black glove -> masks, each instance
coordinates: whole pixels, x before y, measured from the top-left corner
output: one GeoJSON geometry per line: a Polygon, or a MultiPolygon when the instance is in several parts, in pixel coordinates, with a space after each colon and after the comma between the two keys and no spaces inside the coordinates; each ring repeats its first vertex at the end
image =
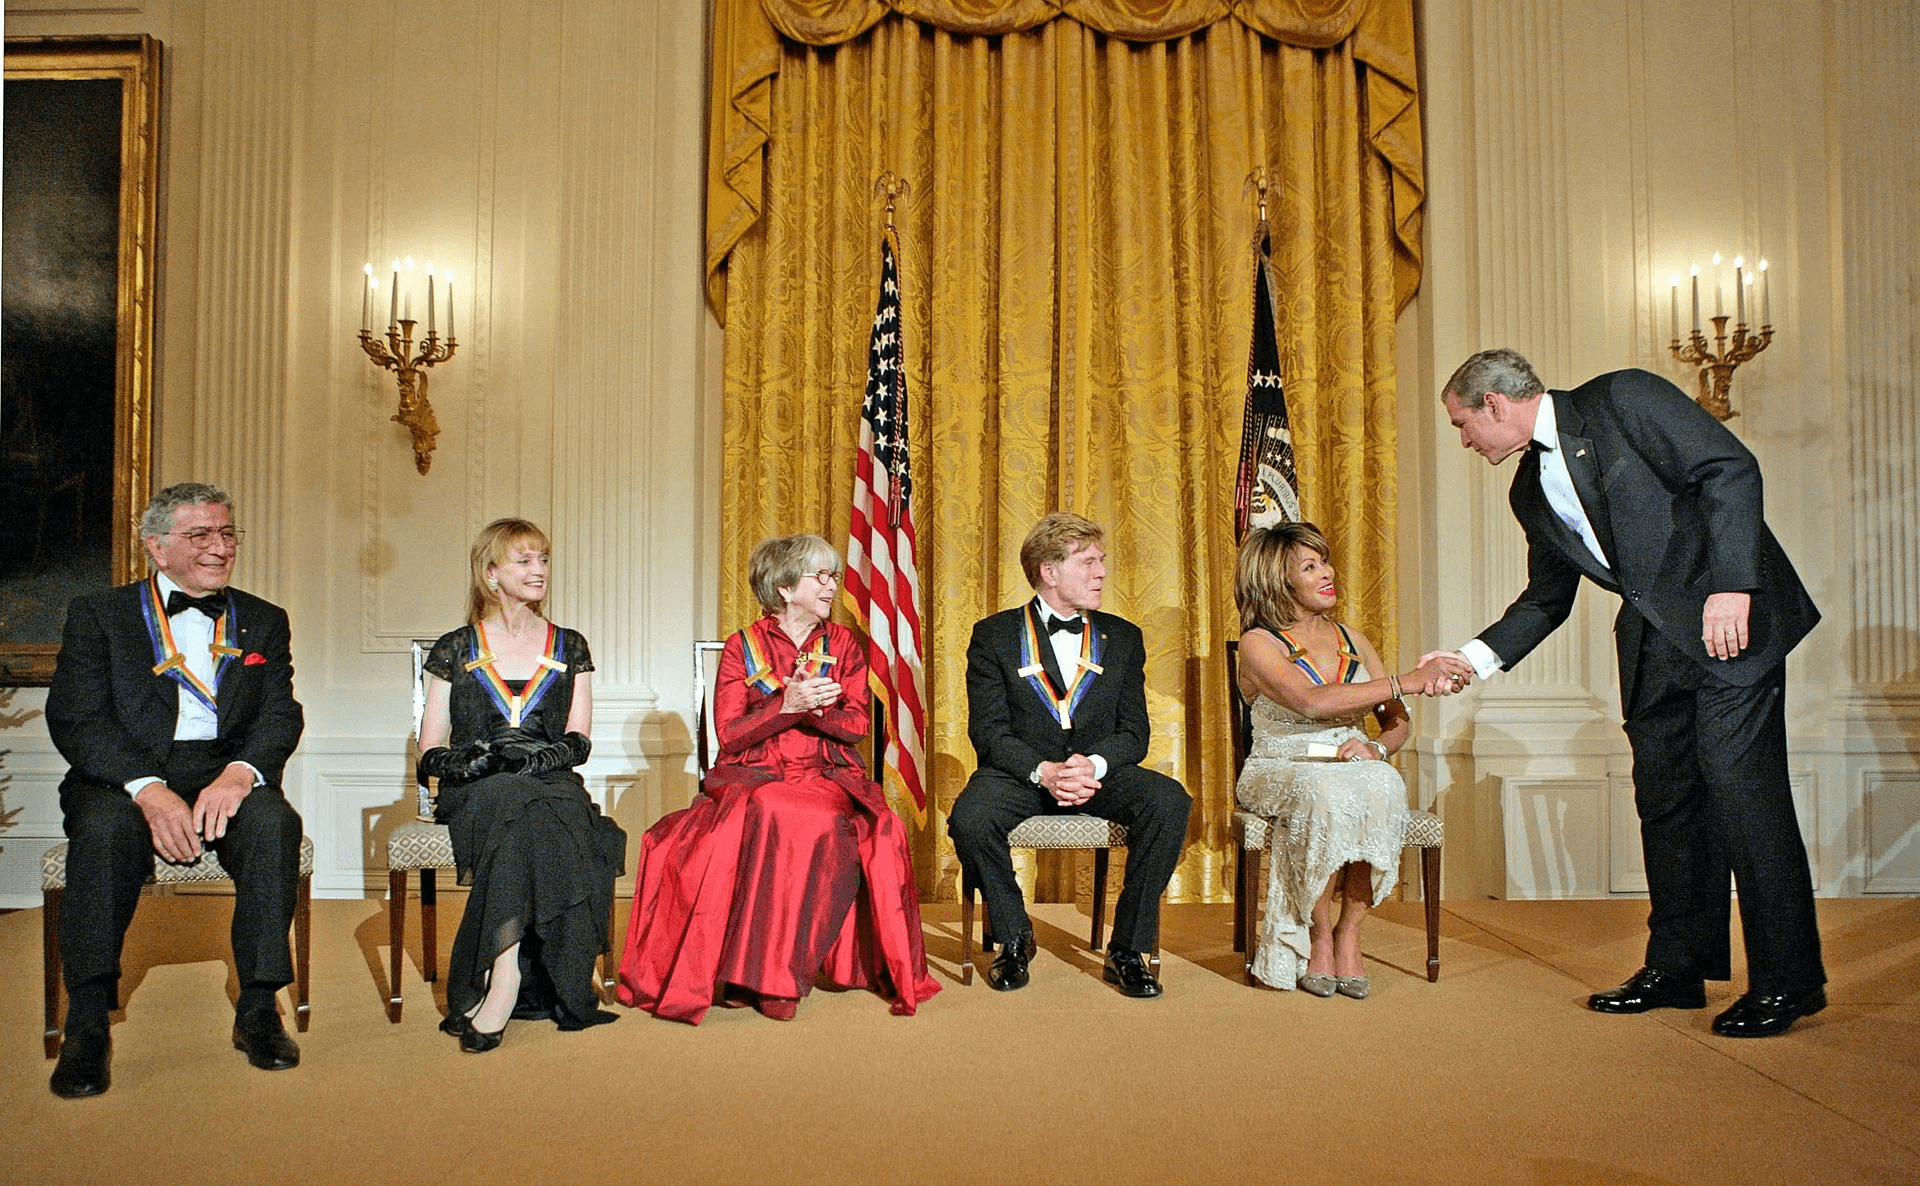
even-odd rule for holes
{"type": "Polygon", "coordinates": [[[460,781],[471,781],[500,768],[500,758],[489,739],[479,739],[457,750],[444,746],[433,748],[421,754],[418,765],[418,777],[422,780],[429,776],[460,781]]]}
{"type": "Polygon", "coordinates": [[[535,752],[551,744],[543,738],[527,732],[521,728],[508,725],[503,719],[495,723],[487,739],[493,750],[505,764],[504,769],[519,770],[519,763],[535,752]]]}
{"type": "Polygon", "coordinates": [[[514,743],[515,749],[506,757],[504,769],[510,772],[537,775],[558,769],[575,767],[587,761],[591,751],[591,741],[585,734],[569,731],[559,741],[541,742],[530,738],[526,744],[514,743]]]}

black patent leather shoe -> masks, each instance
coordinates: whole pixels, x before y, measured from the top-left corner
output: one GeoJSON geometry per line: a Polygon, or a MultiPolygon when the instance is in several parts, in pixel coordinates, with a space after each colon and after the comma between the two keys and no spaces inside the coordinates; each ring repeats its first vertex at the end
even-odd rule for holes
{"type": "Polygon", "coordinates": [[[1698,978],[1685,978],[1665,973],[1650,967],[1643,967],[1624,985],[1592,994],[1588,1000],[1588,1007],[1594,1011],[1613,1014],[1639,1014],[1658,1008],[1699,1009],[1706,1005],[1704,981],[1698,978]]]}
{"type": "Polygon", "coordinates": [[[56,1067],[48,1084],[54,1094],[63,1098],[84,1098],[104,1094],[110,1086],[111,1037],[105,1026],[69,1030],[64,1037],[56,1067]]]}
{"type": "Polygon", "coordinates": [[[247,1013],[237,1018],[232,1033],[233,1047],[244,1052],[251,1065],[262,1070],[284,1070],[297,1066],[300,1059],[299,1049],[286,1032],[277,1011],[264,1009],[247,1013]]]}
{"type": "Polygon", "coordinates": [[[1021,935],[1004,939],[1000,952],[987,972],[986,980],[993,989],[1003,992],[1014,991],[1027,985],[1030,979],[1029,964],[1035,952],[1035,941],[1030,931],[1021,935]]]}
{"type": "Polygon", "coordinates": [[[489,1052],[500,1046],[507,1027],[503,1025],[501,1029],[490,1033],[471,1027],[460,1035],[459,1045],[462,1052],[479,1054],[489,1052]]]}
{"type": "Polygon", "coordinates": [[[1818,1013],[1828,1005],[1823,988],[1818,987],[1798,993],[1761,995],[1749,991],[1712,1022],[1712,1032],[1725,1037],[1767,1037],[1785,1033],[1798,1018],[1818,1013]]]}
{"type": "Polygon", "coordinates": [[[1151,998],[1163,995],[1163,988],[1140,953],[1131,950],[1114,948],[1110,950],[1103,964],[1103,978],[1107,983],[1115,985],[1122,994],[1136,998],[1151,998]]]}
{"type": "Polygon", "coordinates": [[[465,1035],[472,1028],[470,1015],[461,1013],[451,1013],[439,1022],[438,1028],[443,1033],[457,1038],[465,1035]]]}

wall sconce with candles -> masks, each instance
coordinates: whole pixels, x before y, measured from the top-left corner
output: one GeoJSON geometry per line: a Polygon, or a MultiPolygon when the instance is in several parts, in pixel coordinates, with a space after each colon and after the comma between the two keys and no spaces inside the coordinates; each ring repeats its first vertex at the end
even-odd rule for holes
{"type": "Polygon", "coordinates": [[[427,331],[417,355],[413,353],[415,321],[411,310],[413,258],[394,259],[389,318],[383,341],[374,337],[369,328],[370,309],[377,303],[378,283],[370,262],[364,268],[367,285],[363,293],[362,326],[358,336],[362,349],[375,365],[395,373],[399,392],[399,407],[392,419],[410,430],[417,469],[422,476],[429,471],[439,429],[428,396],[428,369],[452,358],[458,346],[454,336],[453,277],[449,271],[443,278],[446,291],[447,333],[444,342],[437,337],[435,321],[435,272],[433,262],[426,263],[427,297],[427,331]],[[403,269],[407,277],[404,294],[402,288],[403,269]]]}
{"type": "Polygon", "coordinates": [[[1734,281],[1736,292],[1736,324],[1729,342],[1720,275],[1721,253],[1713,254],[1715,315],[1711,319],[1715,332],[1711,351],[1702,330],[1698,264],[1690,268],[1692,289],[1692,330],[1684,344],[1680,338],[1677,291],[1679,282],[1677,274],[1670,277],[1671,351],[1676,360],[1698,367],[1696,401],[1723,423],[1737,414],[1730,406],[1730,388],[1734,370],[1767,348],[1773,335],[1770,314],[1770,289],[1767,260],[1758,261],[1760,326],[1757,334],[1749,334],[1747,319],[1749,299],[1744,289],[1755,285],[1755,271],[1746,269],[1742,256],[1734,258],[1734,281]]]}

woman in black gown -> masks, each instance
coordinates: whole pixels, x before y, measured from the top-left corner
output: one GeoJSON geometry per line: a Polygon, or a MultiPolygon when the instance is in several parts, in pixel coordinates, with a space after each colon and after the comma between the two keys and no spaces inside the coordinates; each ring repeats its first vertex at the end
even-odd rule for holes
{"type": "Polygon", "coordinates": [[[450,828],[459,882],[473,888],[452,948],[447,989],[449,1014],[440,1028],[459,1037],[462,1050],[481,1054],[498,1046],[509,1018],[553,1019],[565,1031],[616,1020],[618,1015],[599,1009],[592,967],[606,945],[614,882],[624,863],[626,834],[591,801],[575,768],[590,755],[592,657],[581,634],[549,623],[542,613],[547,590],[549,541],[540,528],[522,519],[501,519],[485,527],[472,548],[468,624],[438,639],[424,663],[430,677],[420,735],[420,773],[440,778],[435,817],[450,828]]]}

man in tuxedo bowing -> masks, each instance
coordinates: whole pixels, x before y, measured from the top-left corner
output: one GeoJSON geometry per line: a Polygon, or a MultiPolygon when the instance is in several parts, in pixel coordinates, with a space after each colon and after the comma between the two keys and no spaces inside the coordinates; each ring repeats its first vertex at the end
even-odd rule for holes
{"type": "Polygon", "coordinates": [[[1582,575],[1623,598],[1615,629],[1626,732],[1631,744],[1650,902],[1646,965],[1624,985],[1590,996],[1589,1007],[1604,1014],[1705,1006],[1704,980],[1730,978],[1729,873],[1738,890],[1750,981],[1748,992],[1713,1021],[1714,1032],[1733,1037],[1770,1037],[1827,1005],[1810,873],[1790,794],[1784,708],[1785,656],[1818,621],[1818,612],[1763,518],[1761,474],[1753,456],[1733,434],[1668,381],[1638,369],[1605,374],[1571,391],[1547,391],[1525,358],[1510,350],[1487,350],[1470,357],[1447,382],[1442,401],[1465,446],[1495,464],[1524,450],[1509,496],[1529,548],[1527,587],[1500,619],[1448,660],[1483,677],[1515,665],[1569,616],[1582,575]]]}
{"type": "Polygon", "coordinates": [[[283,768],[303,732],[303,711],[293,696],[288,616],[278,607],[228,586],[241,534],[233,524],[231,498],[217,487],[190,483],[167,487],[151,501],[139,525],[155,573],[148,580],[77,598],[70,605],[45,713],[52,739],[71,767],[59,790],[68,846],[68,881],[59,937],[69,1002],[63,1047],[49,1086],[67,1098],[101,1094],[110,1084],[109,1012],[116,1007],[122,943],[156,853],[169,862],[188,862],[210,847],[236,885],[231,942],[240,988],[232,1040],[256,1068],[275,1070],[296,1066],[300,1053],[280,1022],[275,992],[294,979],[288,934],[296,900],[301,822],[280,789],[283,768]]]}
{"type": "Polygon", "coordinates": [[[1021,548],[1021,564],[1037,595],[1023,606],[992,615],[976,624],[968,651],[969,734],[979,765],[953,807],[948,824],[968,882],[981,890],[1000,950],[986,978],[994,989],[1008,992],[1027,985],[1035,941],[1006,840],[1011,829],[1033,815],[1082,812],[1121,823],[1128,828],[1128,859],[1104,967],[1104,978],[1130,997],[1156,997],[1163,990],[1143,955],[1156,947],[1159,903],[1182,850],[1192,799],[1174,779],[1140,766],[1151,741],[1144,686],[1144,644],[1137,625],[1099,611],[1106,572],[1102,528],[1076,514],[1054,513],[1032,528],[1021,548]]]}

